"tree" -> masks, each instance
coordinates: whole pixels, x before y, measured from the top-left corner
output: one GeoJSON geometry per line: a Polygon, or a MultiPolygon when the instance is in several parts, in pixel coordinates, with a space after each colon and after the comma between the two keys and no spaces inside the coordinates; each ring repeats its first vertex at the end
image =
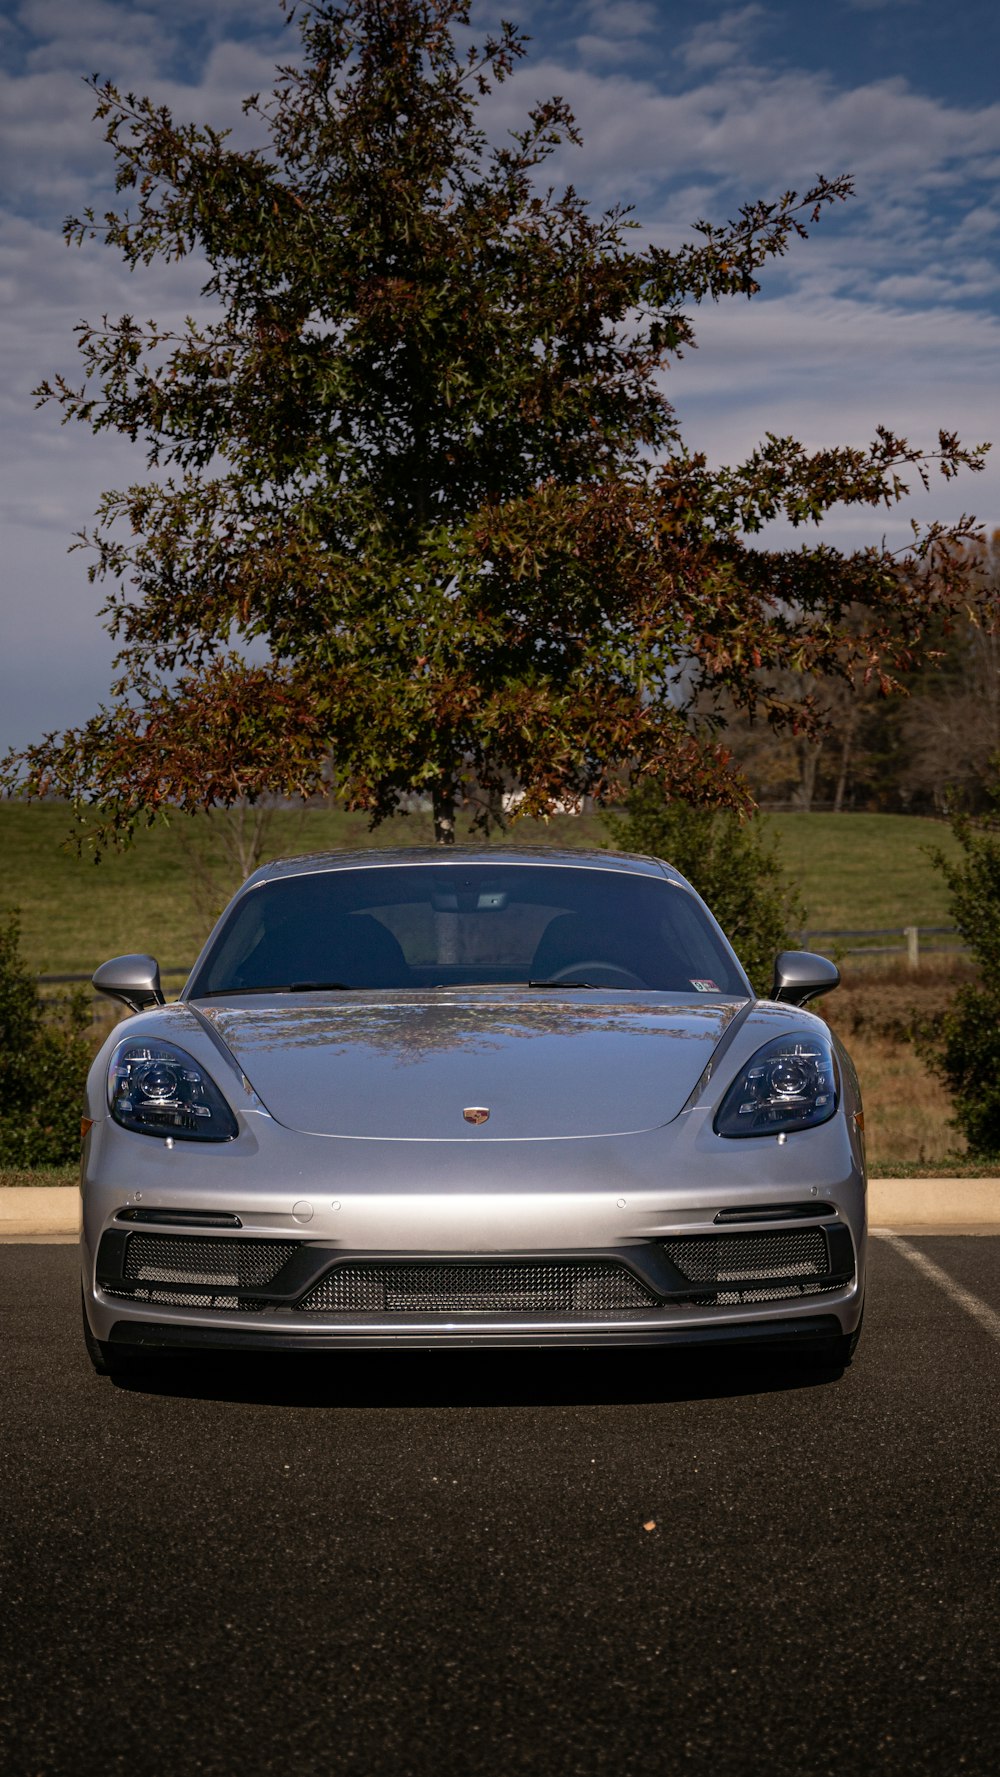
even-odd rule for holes
{"type": "MultiPolygon", "coordinates": [[[[901,711],[909,708],[913,675],[906,675],[906,699],[882,694],[878,680],[859,666],[852,672],[818,681],[812,691],[816,722],[797,731],[776,729],[729,706],[721,734],[757,800],[762,805],[785,805],[806,814],[818,803],[838,813],[851,806],[898,808],[905,794],[900,781],[906,763],[900,739],[901,711]]],[[[798,676],[788,670],[777,677],[790,699],[796,693],[798,676]]],[[[860,625],[865,622],[865,612],[856,612],[847,621],[860,625]]]]}
{"type": "Polygon", "coordinates": [[[978,966],[978,981],[959,987],[941,1022],[939,1035],[925,1037],[922,1048],[954,1097],[955,1121],[974,1156],[1000,1157],[1000,792],[995,761],[991,812],[974,824],[965,813],[954,813],[950,824],[963,854],[956,862],[937,851],[931,855],[949,884],[951,913],[978,966]]]}
{"type": "MultiPolygon", "coordinates": [[[[180,852],[186,866],[187,889],[196,914],[210,929],[242,883],[265,861],[265,856],[276,857],[276,825],[279,815],[290,817],[293,811],[282,809],[274,797],[263,792],[252,803],[243,798],[224,809],[206,812],[202,819],[178,823],[175,829],[180,852]]],[[[303,824],[304,810],[299,808],[296,819],[285,818],[281,824],[283,847],[288,848],[289,829],[294,843],[303,824]]]]}
{"type": "Polygon", "coordinates": [[[766,994],[772,985],[775,956],[792,941],[804,923],[805,911],[799,896],[784,874],[775,840],[767,838],[759,821],[741,821],[735,811],[693,806],[665,799],[661,787],[647,778],[631,787],[624,816],[606,815],[605,822],[617,847],[666,859],[686,877],[706,901],[735,948],[758,994],[766,994]]]}
{"type": "Polygon", "coordinates": [[[675,797],[741,805],[748,797],[712,727],[688,720],[693,700],[728,697],[778,726],[807,732],[817,721],[809,676],[864,670],[888,686],[919,650],[928,615],[961,599],[963,561],[955,546],[969,525],[929,527],[901,557],[877,546],[845,557],[826,546],[772,552],[750,546],[770,518],[817,525],[831,505],[889,506],[906,494],[905,472],[981,467],[981,456],[945,432],[927,455],[883,428],[870,448],[805,449],[772,435],[744,464],[716,472],[684,447],[658,373],[695,338],[686,306],[758,291],[758,272],[852,188],[846,176],[745,206],[728,224],[697,223],[694,242],[675,251],[637,245],[625,209],[594,216],[576,191],[545,189],[545,160],[577,131],[562,99],[540,104],[502,146],[490,148],[476,120],[477,102],[508,75],[526,42],[512,26],[463,53],[454,34],[470,22],[467,0],[314,0],[297,13],[302,59],[279,70],[272,96],[246,102],[268,145],[237,151],[218,130],[176,123],[166,107],[93,81],[127,207],[67,221],[69,242],[103,241],[134,270],[200,253],[211,317],[173,330],[127,316],[79,328],[84,382],[57,377],[37,392],[70,419],[144,443],[151,478],[107,495],[79,544],[94,551],[91,574],[110,589],[102,615],[121,647],[112,701],[87,723],[7,758],[7,787],[72,798],[100,841],[171,805],[186,810],[331,789],[378,821],[411,792],[432,794],[438,838],[452,838],[456,802],[477,785],[483,823],[511,780],[524,790],[521,813],[547,812],[557,799],[612,796],[624,773],[655,776],[675,797]],[[844,623],[856,604],[867,614],[859,634],[844,623]],[[789,667],[799,676],[791,697],[778,678],[789,667]]]}
{"type": "MultiPolygon", "coordinates": [[[[1000,751],[1000,632],[993,621],[958,621],[943,638],[934,658],[919,675],[912,695],[900,715],[901,747],[900,786],[911,805],[922,804],[941,814],[956,800],[970,813],[989,812],[996,758],[1000,751]]],[[[969,551],[974,576],[979,585],[982,608],[995,612],[1000,604],[1000,531],[995,530],[989,542],[969,551]]]]}
{"type": "Polygon", "coordinates": [[[80,1145],[80,1110],[92,1051],[85,1032],[91,1018],[83,994],[61,1002],[50,1017],[40,1002],[36,984],[20,953],[19,922],[16,912],[9,912],[0,931],[0,1167],[27,1168],[64,1165],[77,1159],[80,1145]]]}

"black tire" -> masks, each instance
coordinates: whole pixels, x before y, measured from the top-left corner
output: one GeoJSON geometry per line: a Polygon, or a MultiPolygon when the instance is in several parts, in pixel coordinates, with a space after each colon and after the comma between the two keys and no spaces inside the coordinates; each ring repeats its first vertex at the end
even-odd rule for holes
{"type": "Polygon", "coordinates": [[[861,1336],[864,1311],[862,1306],[862,1314],[855,1329],[850,1334],[842,1334],[823,1341],[814,1348],[810,1354],[818,1364],[839,1370],[849,1367],[855,1355],[861,1336]]]}
{"type": "Polygon", "coordinates": [[[88,1319],[82,1284],[81,1285],[81,1302],[84,1343],[95,1373],[100,1376],[122,1376],[135,1373],[141,1360],[132,1348],[114,1345],[97,1339],[93,1332],[88,1319]]]}

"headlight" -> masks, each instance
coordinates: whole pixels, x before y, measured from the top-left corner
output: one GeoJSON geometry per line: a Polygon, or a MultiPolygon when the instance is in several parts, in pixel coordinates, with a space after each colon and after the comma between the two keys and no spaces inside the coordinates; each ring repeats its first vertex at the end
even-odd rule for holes
{"type": "Polygon", "coordinates": [[[727,1092],[714,1123],[715,1132],[727,1137],[764,1135],[808,1129],[826,1122],[834,1115],[839,1097],[838,1078],[831,1043],[823,1035],[779,1038],[760,1049],[727,1092]]]}
{"type": "Polygon", "coordinates": [[[238,1133],[236,1119],[214,1082],[194,1059],[169,1042],[126,1039],[116,1047],[110,1062],[107,1083],[108,1104],[114,1121],[135,1132],[186,1140],[218,1141],[231,1140],[238,1133]]]}

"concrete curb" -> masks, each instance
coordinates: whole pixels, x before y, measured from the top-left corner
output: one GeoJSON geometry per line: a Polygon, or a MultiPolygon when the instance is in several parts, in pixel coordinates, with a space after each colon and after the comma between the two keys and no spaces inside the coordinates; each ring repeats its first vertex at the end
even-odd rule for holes
{"type": "MultiPolygon", "coordinates": [[[[1000,1230],[1000,1178],[927,1178],[915,1179],[874,1179],[869,1186],[869,1225],[903,1232],[936,1231],[1000,1230]]],[[[0,1242],[27,1239],[64,1239],[78,1234],[80,1225],[80,1192],[77,1186],[0,1187],[0,1242]]]]}
{"type": "Polygon", "coordinates": [[[79,1186],[9,1186],[0,1188],[0,1241],[29,1237],[63,1237],[79,1234],[81,1215],[81,1200],[79,1186]]]}
{"type": "Polygon", "coordinates": [[[928,1178],[915,1179],[874,1179],[869,1182],[869,1222],[871,1226],[907,1231],[933,1228],[944,1231],[959,1228],[1000,1226],[1000,1178],[928,1178]]]}

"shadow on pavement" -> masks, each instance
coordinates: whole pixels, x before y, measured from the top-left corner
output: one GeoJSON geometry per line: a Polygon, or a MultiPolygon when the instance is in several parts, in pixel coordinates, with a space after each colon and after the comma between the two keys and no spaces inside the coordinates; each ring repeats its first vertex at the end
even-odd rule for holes
{"type": "Polygon", "coordinates": [[[805,1353],[684,1352],[639,1348],[614,1352],[392,1352],[260,1355],[238,1354],[147,1355],[128,1373],[112,1380],[122,1390],[193,1399],[320,1409],[415,1409],[622,1405],[734,1397],[829,1386],[843,1379],[844,1371],[805,1353]]]}

